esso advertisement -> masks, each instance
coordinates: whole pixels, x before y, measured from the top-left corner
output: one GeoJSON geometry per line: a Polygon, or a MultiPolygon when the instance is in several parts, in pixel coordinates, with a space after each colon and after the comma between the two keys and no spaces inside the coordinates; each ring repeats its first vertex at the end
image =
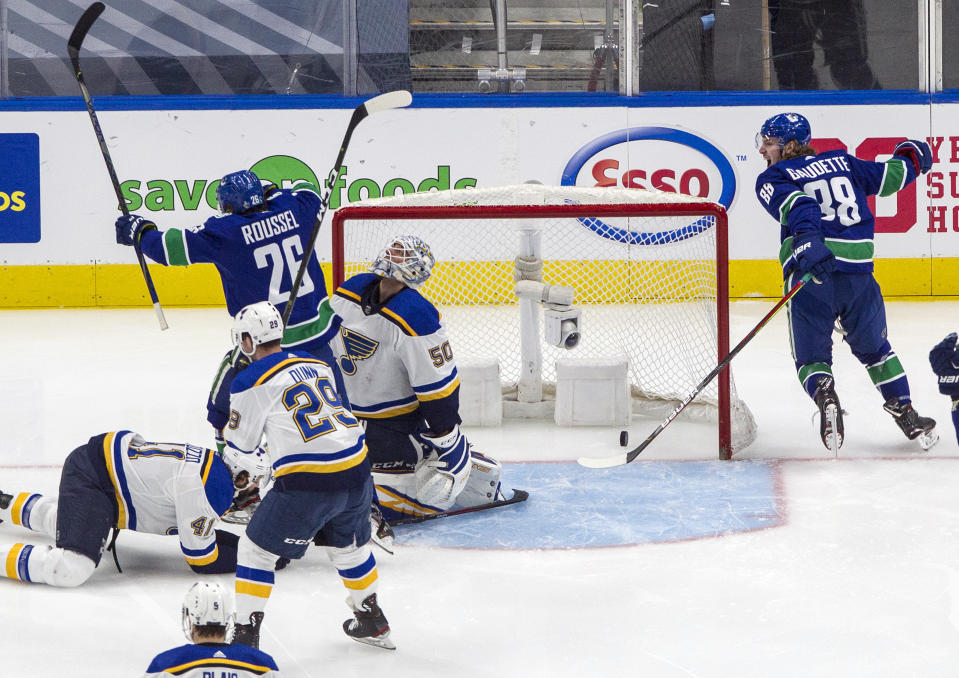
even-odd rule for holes
{"type": "Polygon", "coordinates": [[[0,243],[38,243],[41,237],[40,207],[39,135],[32,133],[25,134],[0,134],[0,156],[3,160],[0,164],[0,243]]]}
{"type": "Polygon", "coordinates": [[[705,198],[729,207],[735,195],[737,177],[724,153],[703,137],[679,129],[664,127],[637,127],[612,132],[587,143],[574,154],[564,169],[561,184],[584,187],[620,187],[646,189],[685,194],[705,198]]]}

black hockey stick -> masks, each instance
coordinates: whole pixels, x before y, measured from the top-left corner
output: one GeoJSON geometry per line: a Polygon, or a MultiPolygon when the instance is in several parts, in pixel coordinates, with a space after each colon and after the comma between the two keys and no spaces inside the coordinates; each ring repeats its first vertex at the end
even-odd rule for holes
{"type": "Polygon", "coordinates": [[[601,458],[581,457],[576,460],[580,465],[590,468],[609,468],[630,463],[638,457],[648,446],[733,359],[741,350],[769,321],[803,286],[812,276],[808,273],[799,280],[765,316],[696,387],[639,446],[627,453],[621,453],[601,458]]]}
{"type": "Polygon", "coordinates": [[[457,515],[506,506],[526,501],[529,497],[529,493],[523,490],[513,489],[513,494],[511,498],[479,505],[452,509],[435,513],[409,517],[388,522],[390,526],[394,526],[416,524],[431,520],[457,515]]]}
{"type": "MultiPolygon", "coordinates": [[[[78,21],[68,40],[67,50],[96,136],[118,201],[118,207],[125,216],[129,214],[115,169],[100,126],[91,96],[86,86],[79,62],[79,51],[83,41],[93,24],[105,8],[103,2],[95,2],[86,9],[78,21]]],[[[141,271],[158,318],[161,330],[167,330],[168,326],[143,254],[138,242],[134,241],[134,247],[141,271]]]]}
{"type": "Polygon", "coordinates": [[[289,319],[306,269],[310,259],[314,254],[314,248],[323,219],[324,219],[333,185],[338,177],[345,154],[353,132],[362,120],[377,112],[408,106],[413,100],[410,92],[403,90],[396,90],[379,95],[368,100],[354,109],[335,161],[329,174],[322,198],[322,204],[313,225],[312,231],[294,280],[290,295],[283,312],[282,319],[285,327],[289,319]]]}

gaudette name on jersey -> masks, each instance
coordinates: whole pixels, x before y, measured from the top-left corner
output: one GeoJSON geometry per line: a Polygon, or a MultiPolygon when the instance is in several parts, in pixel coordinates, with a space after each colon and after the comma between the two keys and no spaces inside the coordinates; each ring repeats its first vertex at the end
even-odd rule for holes
{"type": "Polygon", "coordinates": [[[244,238],[245,244],[253,244],[275,235],[289,231],[298,228],[299,226],[291,210],[287,210],[264,219],[241,226],[241,231],[244,238]]]}
{"type": "Polygon", "coordinates": [[[785,167],[792,180],[805,179],[814,179],[827,173],[844,171],[851,172],[851,169],[845,157],[840,156],[836,157],[824,158],[808,163],[805,167],[799,168],[785,167]]]}

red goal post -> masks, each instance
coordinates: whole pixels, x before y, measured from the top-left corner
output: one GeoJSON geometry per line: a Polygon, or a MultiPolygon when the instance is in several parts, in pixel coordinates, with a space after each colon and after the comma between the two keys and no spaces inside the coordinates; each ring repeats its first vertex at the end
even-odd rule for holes
{"type": "MultiPolygon", "coordinates": [[[[530,400],[523,393],[530,330],[514,321],[524,300],[516,299],[517,256],[541,262],[541,281],[575,290],[574,306],[582,308],[582,345],[569,352],[540,340],[543,394],[548,400],[556,377],[551,359],[566,356],[595,358],[622,354],[628,358],[633,412],[654,417],[667,415],[729,351],[728,264],[727,213],[721,205],[687,196],[633,189],[557,187],[525,184],[485,189],[465,189],[372,199],[341,208],[334,214],[332,226],[332,281],[335,289],[347,277],[367,269],[392,236],[414,232],[429,244],[437,260],[433,275],[420,291],[441,310],[459,364],[488,355],[499,360],[505,402],[530,400]]],[[[755,438],[755,424],[747,406],[738,398],[729,367],[687,409],[692,417],[717,420],[720,458],[728,459],[755,438]]]]}

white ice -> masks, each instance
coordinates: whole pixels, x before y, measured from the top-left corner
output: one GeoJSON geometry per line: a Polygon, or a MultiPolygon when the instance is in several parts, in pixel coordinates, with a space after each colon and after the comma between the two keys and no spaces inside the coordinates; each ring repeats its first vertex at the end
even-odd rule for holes
{"type": "MultiPolygon", "coordinates": [[[[844,344],[836,348],[835,372],[846,419],[846,443],[835,461],[822,446],[810,416],[814,408],[799,386],[789,357],[784,318],[778,315],[733,362],[738,388],[758,419],[759,439],[738,458],[778,460],[784,523],[771,529],[682,542],[581,550],[465,550],[398,546],[393,557],[377,552],[381,597],[399,650],[392,653],[351,642],[339,628],[348,613],[343,585],[318,548],[280,574],[268,607],[261,646],[275,657],[285,676],[497,677],[514,676],[641,676],[649,678],[959,676],[959,454],[946,397],[939,395],[927,361],[928,348],[959,324],[959,302],[888,302],[890,339],[908,371],[916,408],[940,422],[941,442],[926,454],[905,439],[881,407],[881,399],[844,344]]],[[[123,428],[138,430],[150,439],[210,443],[203,404],[216,363],[229,344],[229,318],[219,309],[166,309],[171,329],[160,333],[152,310],[56,310],[0,312],[0,344],[4,352],[0,381],[0,489],[55,494],[64,456],[94,433],[123,428]]],[[[193,576],[171,538],[123,532],[118,543],[122,575],[107,556],[87,584],[70,591],[0,579],[0,676],[72,677],[141,675],[155,653],[182,643],[178,606],[193,576]]],[[[548,424],[509,424],[500,429],[471,429],[467,433],[479,448],[504,461],[571,459],[617,451],[618,428],[559,429],[548,424]]],[[[677,421],[635,462],[715,459],[713,428],[677,421]]],[[[772,303],[755,301],[733,304],[733,345],[764,315],[772,303]]],[[[3,523],[0,543],[49,540],[3,523]]],[[[644,439],[659,421],[642,418],[629,427],[632,445],[644,439]]],[[[231,589],[231,576],[217,577],[231,589]]]]}

